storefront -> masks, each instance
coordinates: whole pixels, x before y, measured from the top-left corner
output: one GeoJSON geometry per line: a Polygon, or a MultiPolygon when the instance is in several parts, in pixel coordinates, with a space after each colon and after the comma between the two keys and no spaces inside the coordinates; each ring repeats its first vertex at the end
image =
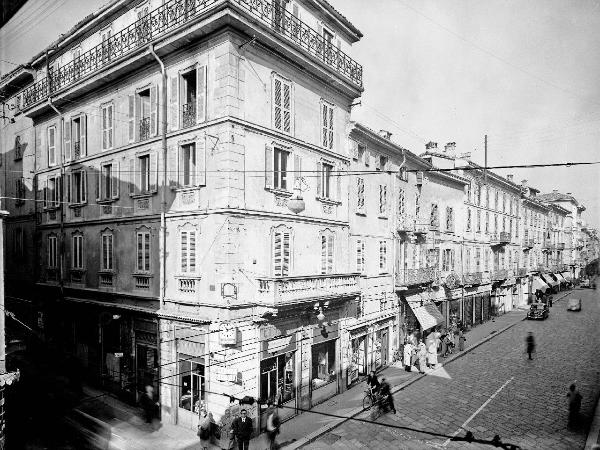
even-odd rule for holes
{"type": "Polygon", "coordinates": [[[417,339],[423,337],[424,332],[432,328],[445,324],[445,319],[436,305],[432,302],[426,303],[422,301],[420,296],[417,294],[411,296],[407,296],[405,301],[409,307],[407,313],[407,330],[409,334],[413,334],[417,339]]]}
{"type": "Polygon", "coordinates": [[[311,348],[311,407],[319,404],[337,394],[339,390],[338,383],[339,363],[338,358],[339,348],[338,330],[328,332],[316,326],[313,330],[313,342],[311,348]]]}
{"type": "Polygon", "coordinates": [[[463,325],[468,328],[473,326],[473,320],[474,300],[474,296],[469,296],[464,298],[463,303],[463,325]]]}
{"type": "Polygon", "coordinates": [[[389,336],[387,324],[386,326],[375,331],[372,340],[372,347],[371,352],[372,358],[372,363],[371,370],[378,370],[387,364],[388,360],[389,344],[389,336]]]}
{"type": "Polygon", "coordinates": [[[550,286],[550,289],[552,293],[557,293],[559,289],[559,283],[554,279],[552,275],[548,273],[543,273],[545,274],[541,274],[542,278],[546,284],[550,286]]]}
{"type": "Polygon", "coordinates": [[[177,423],[182,426],[193,430],[197,429],[200,408],[206,401],[206,371],[207,373],[205,343],[207,330],[200,327],[191,327],[186,324],[175,328],[177,364],[177,423]]]}
{"type": "Polygon", "coordinates": [[[351,331],[350,338],[350,362],[347,371],[347,385],[348,387],[360,380],[360,377],[366,376],[368,372],[367,359],[367,331],[365,327],[360,328],[362,329],[351,331]]]}
{"type": "Polygon", "coordinates": [[[449,312],[449,329],[458,329],[458,324],[462,321],[460,304],[461,300],[457,298],[456,300],[452,300],[448,302],[449,312]]]}

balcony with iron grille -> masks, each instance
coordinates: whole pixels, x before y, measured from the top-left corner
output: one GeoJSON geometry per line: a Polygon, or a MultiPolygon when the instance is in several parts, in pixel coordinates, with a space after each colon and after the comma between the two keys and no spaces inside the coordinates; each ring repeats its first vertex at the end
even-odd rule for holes
{"type": "Polygon", "coordinates": [[[74,141],[73,144],[73,160],[77,160],[81,158],[81,142],[79,141],[74,141]]]}
{"type": "Polygon", "coordinates": [[[415,226],[414,233],[417,234],[427,234],[429,231],[431,226],[430,221],[426,220],[425,219],[421,217],[417,217],[415,221],[415,226]]]}
{"type": "Polygon", "coordinates": [[[396,288],[432,283],[438,281],[439,273],[437,267],[423,267],[425,268],[407,269],[401,269],[396,271],[396,288]]]}
{"type": "Polygon", "coordinates": [[[195,102],[190,102],[192,103],[187,103],[182,106],[182,124],[183,128],[188,128],[196,125],[196,106],[195,102]]]}
{"type": "Polygon", "coordinates": [[[257,278],[258,284],[257,302],[267,306],[283,306],[318,300],[324,300],[342,297],[358,295],[360,291],[359,282],[360,274],[354,273],[347,274],[337,274],[302,276],[274,277],[263,277],[257,278]]]}
{"type": "Polygon", "coordinates": [[[146,118],[142,118],[139,123],[139,140],[141,141],[149,139],[150,135],[150,119],[151,118],[147,117],[146,118]]]}
{"type": "Polygon", "coordinates": [[[491,280],[494,281],[499,281],[507,279],[509,277],[509,273],[508,269],[498,269],[491,272],[491,280]]]}
{"type": "Polygon", "coordinates": [[[35,113],[41,113],[50,107],[44,104],[51,95],[55,103],[62,104],[138,70],[148,63],[156,63],[148,48],[149,44],[155,44],[155,52],[160,56],[171,54],[176,50],[205,37],[210,33],[225,26],[231,26],[250,36],[256,36],[262,44],[272,48],[293,60],[304,58],[302,62],[324,80],[330,78],[332,73],[341,80],[341,86],[349,93],[357,97],[362,90],[362,66],[340,49],[328,42],[321,34],[274,2],[267,0],[171,0],[151,11],[145,16],[113,35],[108,39],[82,54],[79,58],[64,65],[22,91],[21,110],[27,111],[38,105],[35,113]]]}
{"type": "Polygon", "coordinates": [[[511,239],[510,233],[508,232],[503,231],[503,232],[492,233],[490,236],[490,241],[491,245],[505,245],[510,243],[511,239]]]}
{"type": "Polygon", "coordinates": [[[463,274],[463,285],[479,285],[483,284],[483,278],[484,273],[482,272],[468,272],[463,274]]]}
{"type": "Polygon", "coordinates": [[[397,223],[396,228],[397,226],[397,231],[401,233],[406,233],[413,232],[415,228],[415,221],[413,217],[403,215],[403,216],[398,217],[397,223]]]}

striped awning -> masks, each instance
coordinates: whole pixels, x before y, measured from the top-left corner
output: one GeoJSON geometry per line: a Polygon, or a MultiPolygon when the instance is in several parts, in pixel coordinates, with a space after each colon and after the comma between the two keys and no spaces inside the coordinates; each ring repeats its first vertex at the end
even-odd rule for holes
{"type": "Polygon", "coordinates": [[[426,330],[436,326],[440,324],[444,323],[444,318],[435,304],[431,303],[425,304],[422,306],[418,306],[414,303],[408,302],[410,307],[418,321],[421,326],[422,330],[426,330]]]}
{"type": "Polygon", "coordinates": [[[533,283],[532,288],[533,292],[539,290],[543,292],[547,292],[545,291],[550,288],[549,287],[539,276],[535,276],[533,279],[533,283]]]}
{"type": "Polygon", "coordinates": [[[572,274],[570,272],[566,271],[564,272],[562,272],[561,275],[568,281],[572,280],[572,274]]]}
{"type": "Polygon", "coordinates": [[[559,283],[553,279],[551,275],[546,273],[541,275],[543,276],[542,277],[547,284],[554,287],[554,286],[558,286],[559,283]]]}
{"type": "Polygon", "coordinates": [[[555,273],[554,275],[559,283],[566,283],[567,281],[562,275],[561,273],[555,273]]]}

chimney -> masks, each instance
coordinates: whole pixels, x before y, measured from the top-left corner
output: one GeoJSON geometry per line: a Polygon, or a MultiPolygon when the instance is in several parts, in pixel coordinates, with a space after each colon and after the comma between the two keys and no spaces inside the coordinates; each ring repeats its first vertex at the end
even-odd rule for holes
{"type": "Polygon", "coordinates": [[[392,133],[389,131],[381,129],[378,134],[388,140],[392,139],[391,138],[392,133]]]}
{"type": "Polygon", "coordinates": [[[508,174],[506,177],[508,181],[513,182],[514,176],[513,174],[508,174]]]}
{"type": "Polygon", "coordinates": [[[434,151],[437,150],[437,142],[429,141],[429,142],[425,144],[426,150],[426,151],[430,150],[434,151]]]}
{"type": "Polygon", "coordinates": [[[445,146],[445,152],[449,153],[453,153],[455,151],[456,147],[456,143],[454,142],[448,142],[445,146]]]}

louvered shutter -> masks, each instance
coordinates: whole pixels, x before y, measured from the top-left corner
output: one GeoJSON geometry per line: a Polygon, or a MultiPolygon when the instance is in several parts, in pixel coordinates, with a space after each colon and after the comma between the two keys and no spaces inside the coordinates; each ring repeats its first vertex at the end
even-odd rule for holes
{"type": "Polygon", "coordinates": [[[273,237],[273,262],[274,276],[282,276],[282,232],[274,232],[273,237]]]}
{"type": "Polygon", "coordinates": [[[326,273],[333,273],[334,257],[334,236],[330,235],[327,240],[327,266],[328,272],[326,273]]]}
{"type": "Polygon", "coordinates": [[[181,266],[181,272],[185,274],[188,270],[188,231],[181,231],[180,234],[181,266]]]}
{"type": "Polygon", "coordinates": [[[159,102],[158,101],[158,86],[154,85],[150,87],[150,132],[152,136],[156,136],[158,133],[159,102]]]}
{"type": "Polygon", "coordinates": [[[282,130],[282,83],[279,78],[275,77],[273,85],[273,114],[274,128],[278,130],[282,130]]]}
{"type": "Polygon", "coordinates": [[[48,208],[48,183],[47,179],[44,179],[43,182],[43,206],[44,208],[48,208]]]}
{"type": "Polygon", "coordinates": [[[291,84],[286,82],[284,82],[282,86],[283,90],[282,94],[282,102],[283,126],[282,130],[286,133],[291,133],[291,103],[292,99],[291,84]]]}
{"type": "Polygon", "coordinates": [[[273,168],[273,147],[269,145],[266,145],[265,150],[265,188],[269,189],[273,188],[274,179],[273,168]]]}
{"type": "Polygon", "coordinates": [[[63,121],[63,137],[65,157],[65,161],[70,161],[72,157],[71,154],[71,120],[67,119],[63,121]]]}
{"type": "Polygon", "coordinates": [[[322,172],[323,168],[323,164],[319,161],[317,164],[317,179],[316,177],[317,183],[317,188],[316,193],[317,191],[317,197],[322,197],[322,190],[323,176],[322,172]]]}
{"type": "Polygon", "coordinates": [[[339,165],[337,167],[337,171],[335,176],[336,188],[336,200],[340,202],[343,200],[342,197],[342,167],[343,166],[339,165]]]}
{"type": "Polygon", "coordinates": [[[288,276],[290,271],[291,262],[290,241],[290,232],[283,232],[282,235],[282,276],[288,276]]]}
{"type": "Polygon", "coordinates": [[[107,149],[109,148],[108,143],[108,106],[104,107],[101,106],[100,109],[101,109],[102,135],[102,149],[107,149]]]}
{"type": "Polygon", "coordinates": [[[326,274],[327,266],[327,238],[325,235],[321,235],[321,274],[326,274]]]}
{"type": "Polygon", "coordinates": [[[128,98],[128,138],[129,142],[133,142],[135,139],[135,100],[134,95],[129,95],[128,98]]]}
{"type": "Polygon", "coordinates": [[[84,114],[80,116],[80,145],[81,157],[83,157],[87,156],[87,116],[88,115],[84,114]]]}
{"type": "Polygon", "coordinates": [[[207,66],[205,65],[203,66],[199,66],[196,72],[197,80],[197,104],[196,106],[197,122],[203,122],[206,120],[207,102],[207,66]]]}
{"type": "Polygon", "coordinates": [[[179,126],[179,90],[178,88],[179,76],[177,75],[170,78],[169,87],[170,85],[170,95],[169,99],[170,113],[170,117],[169,122],[171,130],[177,130],[179,126]]]}
{"type": "Polygon", "coordinates": [[[103,197],[103,178],[104,176],[102,172],[103,168],[102,165],[99,170],[94,177],[95,181],[95,193],[96,201],[104,200],[103,197]]]}
{"type": "Polygon", "coordinates": [[[158,184],[158,165],[157,152],[150,153],[150,167],[149,186],[148,188],[149,192],[156,192],[158,184]]]}
{"type": "Polygon", "coordinates": [[[302,158],[299,154],[294,154],[294,171],[295,173],[294,178],[294,182],[295,184],[301,180],[302,178],[302,158]]]}
{"type": "Polygon", "coordinates": [[[67,203],[67,205],[70,204],[71,200],[71,177],[70,173],[66,173],[65,176],[65,187],[64,185],[65,191],[65,199],[67,203]]]}
{"type": "Polygon", "coordinates": [[[189,268],[189,272],[194,273],[196,270],[196,231],[195,230],[189,232],[189,262],[188,264],[189,268]]]}
{"type": "Polygon", "coordinates": [[[172,146],[168,148],[168,162],[167,167],[169,179],[169,185],[171,189],[177,189],[181,186],[180,182],[179,165],[179,146],[172,146]]]}
{"type": "Polygon", "coordinates": [[[197,178],[196,176],[198,186],[206,186],[206,176],[207,178],[206,169],[206,136],[203,136],[196,141],[196,164],[197,178]]]}
{"type": "Polygon", "coordinates": [[[328,118],[328,144],[327,148],[332,149],[333,149],[334,145],[334,136],[333,132],[334,128],[334,111],[333,107],[327,106],[328,118]]]}
{"type": "Polygon", "coordinates": [[[134,159],[129,160],[129,191],[130,195],[134,195],[136,192],[136,183],[137,179],[136,172],[136,166],[137,166],[136,162],[137,158],[132,158],[134,159]]]}
{"type": "Polygon", "coordinates": [[[114,199],[118,199],[119,197],[120,183],[120,165],[119,161],[117,161],[112,164],[112,180],[109,182],[112,182],[112,198],[114,199]]]}
{"type": "Polygon", "coordinates": [[[82,169],[81,174],[81,184],[82,182],[81,191],[81,202],[86,204],[87,200],[87,171],[82,169]]]}
{"type": "Polygon", "coordinates": [[[326,104],[322,102],[321,113],[321,120],[322,132],[321,130],[322,137],[322,141],[321,143],[324,148],[328,148],[328,109],[326,104]]]}
{"type": "Polygon", "coordinates": [[[357,178],[357,212],[362,213],[364,212],[365,201],[364,182],[364,178],[358,177],[357,178]]]}

